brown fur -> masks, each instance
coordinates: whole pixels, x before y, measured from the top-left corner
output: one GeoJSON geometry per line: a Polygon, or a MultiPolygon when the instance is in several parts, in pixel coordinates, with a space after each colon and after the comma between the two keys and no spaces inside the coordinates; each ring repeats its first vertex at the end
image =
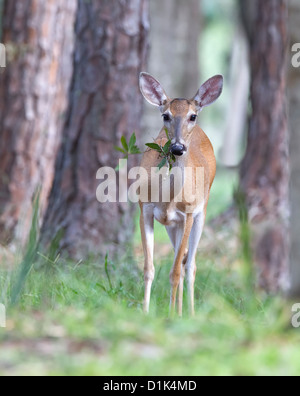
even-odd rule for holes
{"type": "MultiPolygon", "coordinates": [[[[209,139],[200,127],[196,125],[189,133],[185,127],[182,131],[182,137],[188,146],[188,151],[184,157],[178,159],[178,162],[183,161],[184,167],[190,167],[194,169],[204,167],[204,177],[205,185],[204,198],[205,202],[203,202],[205,215],[210,191],[216,172],[216,162],[213,147],[209,139]]],[[[176,296],[178,287],[179,286],[178,310],[180,315],[182,314],[182,293],[183,287],[180,283],[180,279],[182,270],[182,264],[186,255],[187,247],[190,234],[193,224],[193,217],[190,213],[187,217],[180,250],[176,258],[171,275],[172,290],[171,293],[171,309],[175,309],[176,296]]],[[[165,111],[169,110],[173,115],[184,118],[191,110],[196,112],[196,105],[186,100],[175,100],[165,106],[165,111]]],[[[141,167],[146,168],[148,175],[148,182],[149,200],[150,202],[151,180],[151,168],[158,166],[161,161],[160,155],[154,150],[148,149],[144,155],[141,163],[141,167]]],[[[187,212],[187,207],[190,212],[198,206],[202,202],[196,201],[193,206],[184,202],[175,204],[172,199],[171,202],[161,204],[161,209],[165,214],[160,221],[163,225],[168,226],[168,212],[171,207],[175,207],[182,212],[187,212]]],[[[151,260],[151,256],[148,250],[144,229],[143,216],[141,216],[141,222],[142,236],[146,260],[146,264],[145,268],[149,268],[151,260]]],[[[165,128],[163,128],[155,141],[159,145],[164,146],[167,142],[165,128]]],[[[143,203],[140,203],[142,214],[143,212],[143,203]]],[[[171,132],[170,138],[173,137],[171,132]]]]}

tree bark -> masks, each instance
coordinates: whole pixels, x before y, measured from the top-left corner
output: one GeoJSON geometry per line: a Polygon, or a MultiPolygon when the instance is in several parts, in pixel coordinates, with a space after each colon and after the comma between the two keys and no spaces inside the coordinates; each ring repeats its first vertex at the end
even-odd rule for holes
{"type": "Polygon", "coordinates": [[[230,81],[231,91],[228,106],[228,111],[227,120],[225,126],[223,142],[221,152],[221,161],[224,166],[229,167],[235,167],[239,165],[243,156],[244,140],[247,126],[248,116],[249,92],[250,78],[248,44],[243,27],[239,25],[236,30],[232,51],[232,55],[230,71],[230,81]],[[234,109],[234,117],[232,117],[232,112],[234,109]]]}
{"type": "Polygon", "coordinates": [[[149,70],[156,76],[161,78],[165,89],[171,91],[170,96],[175,97],[177,96],[189,98],[193,96],[199,82],[199,41],[201,29],[201,23],[200,0],[189,0],[189,3],[181,0],[153,0],[150,5],[151,15],[151,50],[149,64],[149,70]]]}
{"type": "MultiPolygon", "coordinates": [[[[180,97],[191,98],[196,92],[200,83],[199,43],[201,31],[201,0],[189,0],[188,2],[180,0],[152,0],[150,3],[151,27],[150,35],[151,39],[151,46],[150,50],[148,71],[154,76],[161,81],[166,91],[170,97],[180,97]]],[[[145,140],[150,141],[161,128],[161,120],[153,110],[153,108],[147,105],[144,120],[145,140]]]]}
{"type": "MultiPolygon", "coordinates": [[[[300,172],[300,160],[299,156],[300,150],[300,135],[299,131],[300,119],[300,68],[293,67],[291,61],[289,71],[288,91],[289,93],[289,110],[290,132],[291,137],[290,142],[291,174],[291,181],[290,183],[291,195],[291,272],[292,286],[291,291],[293,295],[300,296],[300,246],[299,242],[300,230],[300,180],[299,176],[300,172]]],[[[291,42],[291,46],[296,43],[300,43],[300,26],[299,22],[300,18],[300,4],[298,0],[290,0],[289,5],[289,23],[291,42]]]]}
{"type": "Polygon", "coordinates": [[[3,13],[3,35],[2,40],[6,47],[7,68],[0,75],[0,244],[5,245],[15,242],[26,243],[31,222],[32,200],[38,188],[40,188],[40,209],[43,216],[53,180],[55,160],[60,137],[72,73],[72,58],[76,4],[74,0],[43,1],[39,0],[10,0],[5,2],[3,13]]]}
{"type": "MultiPolygon", "coordinates": [[[[96,180],[97,170],[102,167],[116,167],[120,155],[114,150],[114,146],[119,144],[122,135],[129,137],[134,131],[139,137],[142,112],[142,97],[139,90],[139,74],[145,66],[148,45],[147,36],[149,28],[148,13],[148,0],[104,0],[100,2],[79,0],[76,28],[76,40],[74,62],[74,72],[67,119],[64,129],[62,146],[58,155],[55,178],[48,209],[43,227],[42,240],[46,245],[59,235],[59,249],[73,258],[85,258],[92,254],[96,255],[114,251],[123,246],[132,238],[134,223],[134,209],[127,203],[114,203],[100,204],[96,198],[96,191],[100,182],[96,180]]],[[[137,163],[134,158],[130,164],[137,163]]]]}
{"type": "Polygon", "coordinates": [[[262,288],[270,292],[286,289],[288,285],[289,242],[289,172],[288,149],[288,131],[286,97],[286,53],[288,41],[287,28],[287,0],[270,0],[262,2],[255,0],[255,26],[250,35],[250,42],[252,83],[251,87],[252,115],[248,139],[247,151],[241,167],[241,188],[245,192],[249,209],[249,216],[254,230],[254,256],[259,274],[259,283],[262,288]]]}

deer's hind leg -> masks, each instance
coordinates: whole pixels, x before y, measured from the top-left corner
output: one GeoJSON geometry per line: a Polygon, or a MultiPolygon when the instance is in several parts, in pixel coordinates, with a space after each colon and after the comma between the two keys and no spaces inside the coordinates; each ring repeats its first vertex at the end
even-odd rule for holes
{"type": "Polygon", "coordinates": [[[194,309],[194,288],[196,273],[196,256],[198,247],[202,234],[204,226],[205,218],[205,213],[201,213],[195,217],[193,226],[191,232],[189,243],[189,250],[187,258],[186,268],[187,286],[188,292],[189,314],[193,316],[195,312],[194,309]]]}

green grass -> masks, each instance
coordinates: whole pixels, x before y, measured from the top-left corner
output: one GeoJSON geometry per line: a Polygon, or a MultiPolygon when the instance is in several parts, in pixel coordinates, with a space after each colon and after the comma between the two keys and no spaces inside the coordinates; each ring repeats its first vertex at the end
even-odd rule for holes
{"type": "Polygon", "coordinates": [[[96,264],[92,262],[80,264],[58,260],[50,264],[45,258],[39,257],[26,275],[16,305],[11,304],[12,291],[19,280],[20,267],[13,272],[2,270],[0,276],[1,298],[7,306],[7,329],[0,329],[1,354],[0,359],[0,375],[207,375],[297,375],[300,371],[300,332],[289,327],[290,304],[279,299],[253,293],[247,293],[240,255],[228,257],[221,263],[221,250],[214,249],[214,253],[207,252],[199,257],[196,287],[196,318],[168,320],[169,287],[168,276],[172,260],[171,256],[157,263],[156,277],[154,282],[150,316],[146,317],[142,314],[143,284],[143,273],[133,260],[125,259],[117,263],[106,262],[96,264]]]}
{"type": "MultiPolygon", "coordinates": [[[[146,317],[142,314],[143,286],[142,257],[138,233],[135,239],[135,258],[124,258],[114,263],[107,256],[103,262],[91,261],[78,263],[64,260],[51,254],[41,254],[37,249],[37,202],[32,225],[30,240],[23,259],[19,261],[16,255],[13,271],[2,261],[0,268],[0,302],[7,306],[7,327],[0,330],[0,375],[160,375],[300,375],[300,331],[291,328],[291,308],[294,303],[278,297],[271,297],[254,291],[249,252],[249,229],[245,225],[241,228],[243,240],[239,247],[235,225],[216,230],[206,228],[197,261],[198,269],[195,294],[197,316],[192,319],[186,316],[187,301],[185,301],[185,316],[171,321],[168,317],[169,295],[169,273],[174,255],[163,253],[167,238],[161,227],[156,229],[156,275],[153,286],[150,315],[146,317]]],[[[222,188],[222,180],[229,180],[223,175],[216,183],[216,196],[211,198],[216,213],[222,209],[226,200],[218,201],[217,197],[222,188]]],[[[240,218],[246,222],[246,215],[241,205],[240,218]]]]}

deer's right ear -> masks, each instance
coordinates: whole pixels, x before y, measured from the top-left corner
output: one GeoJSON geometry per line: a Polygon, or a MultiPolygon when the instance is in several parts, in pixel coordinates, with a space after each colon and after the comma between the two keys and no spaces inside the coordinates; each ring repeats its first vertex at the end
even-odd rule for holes
{"type": "Polygon", "coordinates": [[[143,95],[146,100],[151,104],[155,106],[160,107],[166,104],[169,99],[161,85],[156,79],[149,74],[147,73],[141,73],[140,76],[140,88],[143,95]]]}

